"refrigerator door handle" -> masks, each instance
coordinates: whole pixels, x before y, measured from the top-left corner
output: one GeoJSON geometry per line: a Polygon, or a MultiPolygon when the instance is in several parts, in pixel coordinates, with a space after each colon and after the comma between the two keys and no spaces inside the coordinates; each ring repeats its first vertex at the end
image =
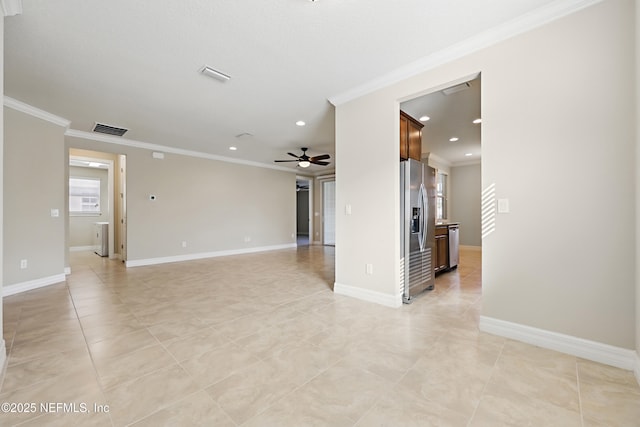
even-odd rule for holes
{"type": "Polygon", "coordinates": [[[426,225],[427,219],[427,205],[426,190],[423,184],[421,182],[418,197],[421,208],[422,214],[420,220],[420,231],[418,237],[419,244],[421,253],[425,248],[425,244],[427,237],[427,229],[426,225]]]}

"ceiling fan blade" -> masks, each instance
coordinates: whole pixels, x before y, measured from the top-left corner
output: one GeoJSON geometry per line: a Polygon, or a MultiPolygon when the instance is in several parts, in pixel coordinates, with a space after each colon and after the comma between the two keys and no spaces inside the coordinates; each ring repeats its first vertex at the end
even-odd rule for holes
{"type": "Polygon", "coordinates": [[[276,160],[273,162],[296,162],[299,160],[276,160]]]}
{"type": "Polygon", "coordinates": [[[299,156],[290,152],[287,153],[287,154],[293,157],[299,158],[299,156]]]}
{"type": "Polygon", "coordinates": [[[330,164],[330,162],[322,161],[318,161],[310,160],[310,163],[314,164],[319,165],[325,166],[330,164]]]}
{"type": "Polygon", "coordinates": [[[309,159],[309,160],[313,162],[313,161],[329,159],[330,157],[330,155],[328,154],[322,154],[324,155],[314,156],[309,159]]]}

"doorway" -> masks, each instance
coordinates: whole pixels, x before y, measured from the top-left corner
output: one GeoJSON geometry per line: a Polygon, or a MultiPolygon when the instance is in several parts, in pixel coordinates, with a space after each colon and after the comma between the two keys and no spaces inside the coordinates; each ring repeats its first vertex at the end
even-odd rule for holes
{"type": "Polygon", "coordinates": [[[336,211],[335,188],[335,180],[330,181],[322,181],[323,223],[323,244],[326,245],[335,246],[335,229],[336,211]]]}
{"type": "Polygon", "coordinates": [[[67,215],[69,220],[68,227],[68,251],[87,251],[96,252],[110,259],[119,259],[126,260],[126,156],[94,151],[69,148],[69,167],[67,215]],[[105,242],[96,242],[96,235],[106,234],[105,242]],[[101,233],[95,233],[99,228],[101,233]]]}
{"type": "Polygon", "coordinates": [[[482,121],[481,106],[481,74],[476,74],[444,85],[425,94],[400,103],[400,109],[423,124],[422,139],[422,161],[437,170],[437,184],[436,193],[437,221],[445,222],[460,222],[460,245],[481,249],[482,244],[481,219],[481,126],[482,121]]]}
{"type": "Polygon", "coordinates": [[[313,226],[310,213],[312,210],[312,180],[308,178],[298,177],[296,179],[296,240],[297,246],[306,246],[310,245],[313,234],[312,230],[313,226]]]}

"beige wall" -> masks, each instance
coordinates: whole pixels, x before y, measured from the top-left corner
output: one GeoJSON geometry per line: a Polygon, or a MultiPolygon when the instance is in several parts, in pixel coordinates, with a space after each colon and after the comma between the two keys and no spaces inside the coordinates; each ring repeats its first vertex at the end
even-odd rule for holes
{"type": "Polygon", "coordinates": [[[483,315],[625,348],[635,348],[634,261],[634,190],[625,184],[634,180],[634,93],[628,89],[634,86],[633,0],[602,2],[579,12],[391,86],[336,106],[337,210],[336,283],[393,300],[399,296],[398,132],[398,102],[449,85],[453,81],[482,71],[483,115],[482,188],[495,183],[498,198],[510,198],[511,212],[497,217],[496,231],[483,240],[483,315]],[[368,156],[367,168],[362,168],[360,154],[365,148],[368,156]],[[365,263],[374,263],[374,275],[365,275],[365,263]],[[352,205],[352,216],[343,214],[346,203],[352,205]]]}
{"type": "Polygon", "coordinates": [[[65,164],[63,128],[45,121],[8,108],[4,108],[4,228],[3,245],[4,251],[3,286],[64,274],[66,208],[65,203],[65,164]],[[24,258],[28,263],[28,269],[20,269],[20,262],[24,258]],[[51,217],[51,209],[58,209],[60,217],[51,217]]]}
{"type": "Polygon", "coordinates": [[[292,173],[167,153],[164,160],[153,159],[149,150],[105,143],[67,136],[67,147],[127,155],[127,222],[128,262],[167,257],[175,257],[214,252],[295,244],[296,216],[295,175],[292,173]],[[156,201],[149,200],[150,195],[156,195],[156,201]],[[187,248],[182,247],[182,241],[187,242],[187,248]]]}
{"type": "Polygon", "coordinates": [[[451,167],[449,177],[449,219],[460,222],[460,244],[470,246],[482,246],[481,231],[481,169],[480,164],[476,165],[471,165],[451,167]]]}

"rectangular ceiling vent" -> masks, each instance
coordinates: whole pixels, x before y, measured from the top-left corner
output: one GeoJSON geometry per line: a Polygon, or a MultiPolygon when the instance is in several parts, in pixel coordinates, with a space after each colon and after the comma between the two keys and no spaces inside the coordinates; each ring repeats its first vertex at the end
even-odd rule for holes
{"type": "Polygon", "coordinates": [[[128,130],[128,129],[116,127],[104,124],[98,123],[96,121],[93,131],[96,132],[111,135],[119,136],[123,136],[128,130]]]}
{"type": "Polygon", "coordinates": [[[459,84],[442,90],[443,95],[450,95],[467,89],[471,87],[471,83],[469,82],[464,82],[466,83],[459,84]]]}

